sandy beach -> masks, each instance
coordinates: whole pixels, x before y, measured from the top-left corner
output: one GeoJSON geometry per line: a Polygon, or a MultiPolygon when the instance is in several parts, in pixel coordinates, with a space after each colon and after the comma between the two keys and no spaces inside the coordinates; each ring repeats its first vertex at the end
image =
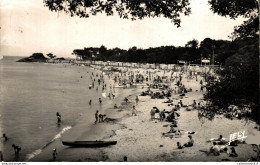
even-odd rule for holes
{"type": "Polygon", "coordinates": [[[32,0],[21,1],[17,0],[0,0],[1,25],[0,66],[0,161],[18,165],[38,162],[52,163],[69,162],[205,162],[237,162],[237,164],[257,164],[252,162],[260,161],[259,60],[259,0],[165,0],[161,1],[131,0],[112,1],[106,0],[44,0],[40,1],[32,0]]]}
{"type": "MultiPolygon", "coordinates": [[[[137,88],[122,89],[123,92],[119,93],[116,98],[102,108],[109,119],[114,119],[94,125],[94,111],[93,118],[88,116],[82,116],[77,125],[63,135],[53,143],[47,147],[38,155],[28,161],[52,161],[52,152],[53,148],[57,148],[58,154],[56,161],[97,161],[118,162],[123,161],[126,155],[128,161],[132,162],[171,161],[221,161],[225,160],[230,161],[246,161],[256,156],[256,152],[254,152],[251,144],[239,144],[235,149],[239,157],[228,157],[227,153],[222,153],[218,156],[210,155],[208,156],[204,153],[198,150],[208,149],[212,144],[206,141],[212,138],[217,138],[220,134],[224,137],[228,139],[230,134],[242,130],[246,130],[246,135],[251,136],[255,138],[259,138],[259,132],[254,129],[254,122],[248,121],[226,119],[222,116],[216,116],[211,122],[207,119],[198,120],[198,110],[187,111],[185,107],[179,109],[178,125],[177,129],[181,130],[181,136],[173,136],[173,138],[162,136],[162,133],[167,133],[170,129],[170,123],[165,121],[159,121],[159,116],[157,112],[154,120],[151,120],[150,111],[155,105],[160,110],[166,109],[166,111],[173,109],[165,103],[162,103],[168,99],[151,99],[150,96],[139,96],[139,101],[137,105],[134,98],[147,88],[142,89],[141,86],[137,88]],[[100,140],[110,141],[114,140],[118,142],[116,145],[103,148],[73,148],[62,145],[61,140],[94,140],[100,140]],[[177,141],[184,145],[188,140],[188,131],[196,133],[192,135],[195,142],[192,147],[181,149],[177,149],[177,141]],[[137,116],[132,116],[132,105],[136,105],[137,116]],[[115,102],[120,106],[116,109],[112,108],[115,102]],[[127,105],[123,100],[126,96],[129,100],[127,105]]],[[[200,92],[200,87],[199,80],[203,78],[201,76],[197,82],[195,79],[187,80],[184,76],[183,83],[193,90],[189,92],[181,99],[185,105],[191,105],[195,99],[198,102],[203,100],[203,92],[200,92]]],[[[176,104],[180,99],[178,94],[172,94],[173,103],[176,104]]],[[[158,89],[151,89],[154,91],[158,91],[158,89]]],[[[171,87],[175,87],[174,82],[171,87]]]]}
{"type": "MultiPolygon", "coordinates": [[[[188,141],[188,133],[183,133],[182,137],[175,138],[163,137],[162,134],[169,131],[170,127],[163,127],[169,122],[161,122],[158,120],[151,121],[150,116],[150,110],[155,105],[160,109],[169,109],[166,103],[161,103],[166,100],[152,99],[146,96],[144,97],[140,97],[140,102],[137,107],[137,116],[129,117],[124,118],[121,123],[127,128],[116,131],[116,136],[109,139],[113,140],[117,139],[119,142],[115,147],[104,149],[109,158],[108,161],[122,161],[123,156],[127,156],[129,161],[143,161],[147,162],[152,161],[220,161],[223,159],[228,159],[231,161],[247,161],[252,156],[256,156],[256,153],[252,150],[252,146],[247,144],[241,144],[236,147],[236,150],[239,156],[235,158],[228,157],[227,154],[223,153],[219,156],[214,156],[212,155],[208,156],[204,153],[197,151],[200,149],[208,149],[211,144],[206,142],[209,138],[218,137],[221,133],[224,137],[228,137],[230,133],[245,129],[249,132],[254,131],[252,122],[247,124],[237,120],[229,120],[221,117],[217,117],[212,121],[199,121],[198,119],[196,110],[190,111],[186,111],[184,107],[179,110],[180,116],[178,120],[178,129],[185,130],[182,132],[192,131],[196,132],[193,136],[195,143],[193,147],[185,148],[181,150],[177,148],[176,142],[183,144],[188,141]]],[[[187,94],[187,98],[182,99],[185,105],[192,104],[193,100],[198,100],[202,99],[202,92],[191,92],[187,94]]],[[[257,136],[259,137],[259,131],[257,136]]]]}

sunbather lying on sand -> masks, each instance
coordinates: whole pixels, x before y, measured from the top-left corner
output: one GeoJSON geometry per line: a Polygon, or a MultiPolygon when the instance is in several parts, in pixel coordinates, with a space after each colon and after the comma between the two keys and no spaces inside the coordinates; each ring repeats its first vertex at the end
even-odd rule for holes
{"type": "Polygon", "coordinates": [[[164,101],[164,103],[172,103],[173,101],[173,99],[172,101],[169,97],[167,101],[164,101]]]}
{"type": "Polygon", "coordinates": [[[173,128],[172,127],[170,131],[166,133],[162,133],[162,136],[167,137],[173,138],[173,137],[177,138],[181,137],[182,134],[180,130],[176,130],[173,128]]]}
{"type": "Polygon", "coordinates": [[[216,156],[220,155],[220,149],[216,142],[213,142],[213,144],[210,148],[209,150],[200,150],[198,151],[205,152],[208,156],[211,152],[212,153],[216,156]]]}
{"type": "Polygon", "coordinates": [[[213,146],[211,146],[209,150],[200,150],[198,151],[205,152],[208,156],[211,152],[212,153],[216,156],[219,156],[221,152],[226,153],[228,153],[226,154],[230,157],[236,157],[238,156],[234,148],[235,147],[231,147],[229,150],[227,146],[225,146],[219,147],[216,142],[213,142],[213,146]]]}
{"type": "Polygon", "coordinates": [[[176,131],[173,126],[174,125],[171,125],[170,130],[168,133],[175,133],[176,131]]]}
{"type": "Polygon", "coordinates": [[[214,141],[219,145],[224,145],[228,143],[228,142],[225,138],[224,139],[222,135],[218,135],[220,136],[218,138],[214,138],[210,139],[210,141],[214,141]]]}

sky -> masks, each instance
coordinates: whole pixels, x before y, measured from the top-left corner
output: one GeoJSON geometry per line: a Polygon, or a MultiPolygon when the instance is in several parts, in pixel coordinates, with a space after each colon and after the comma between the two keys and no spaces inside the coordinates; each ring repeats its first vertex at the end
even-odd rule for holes
{"type": "Polygon", "coordinates": [[[81,49],[85,47],[100,47],[102,44],[108,48],[117,48],[128,49],[134,46],[141,48],[157,47],[170,45],[177,46],[183,46],[192,39],[196,39],[200,42],[205,38],[229,40],[228,36],[233,32],[234,26],[240,25],[245,20],[241,18],[234,20],[226,17],[222,17],[212,12],[207,4],[208,0],[190,0],[192,13],[188,16],[181,16],[181,27],[177,28],[169,19],[161,17],[159,18],[146,18],[142,20],[133,21],[119,18],[116,14],[113,16],[108,16],[101,14],[87,18],[72,17],[63,13],[52,12],[46,7],[44,7],[43,0],[0,0],[0,55],[5,56],[30,56],[32,53],[39,52],[46,54],[51,52],[59,57],[71,57],[71,54],[74,49],[81,49]]]}

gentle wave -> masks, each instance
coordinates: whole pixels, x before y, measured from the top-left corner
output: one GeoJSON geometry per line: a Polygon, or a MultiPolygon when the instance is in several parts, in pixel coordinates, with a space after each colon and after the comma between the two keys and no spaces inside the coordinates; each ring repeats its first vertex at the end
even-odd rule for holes
{"type": "Polygon", "coordinates": [[[25,161],[28,161],[41,153],[43,149],[44,149],[56,140],[62,137],[60,136],[67,131],[73,127],[69,126],[68,126],[64,128],[63,127],[62,131],[61,131],[56,135],[55,136],[51,141],[46,144],[40,149],[38,149],[31,153],[26,155],[25,161]]]}

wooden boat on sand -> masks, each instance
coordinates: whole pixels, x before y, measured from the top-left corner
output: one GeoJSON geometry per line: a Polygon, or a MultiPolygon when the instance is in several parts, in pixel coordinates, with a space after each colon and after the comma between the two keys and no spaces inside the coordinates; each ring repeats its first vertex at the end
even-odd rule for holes
{"type": "Polygon", "coordinates": [[[105,147],[110,145],[114,145],[117,144],[117,141],[62,141],[62,144],[67,146],[76,147],[105,147]]]}

